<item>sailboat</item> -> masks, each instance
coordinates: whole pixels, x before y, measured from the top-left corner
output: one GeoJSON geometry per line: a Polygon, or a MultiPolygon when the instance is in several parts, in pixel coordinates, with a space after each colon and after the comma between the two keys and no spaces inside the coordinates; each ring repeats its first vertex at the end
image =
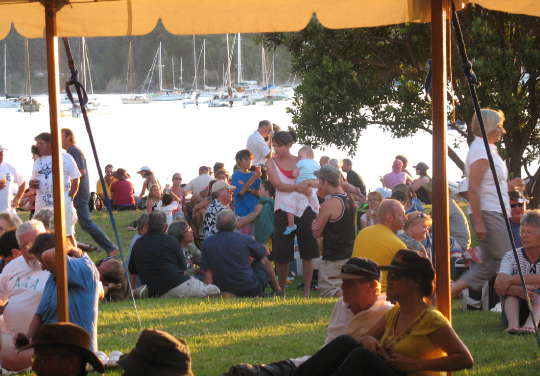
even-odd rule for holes
{"type": "Polygon", "coordinates": [[[7,44],[4,44],[4,81],[5,95],[5,99],[0,99],[0,108],[20,108],[21,102],[22,101],[18,98],[8,96],[7,79],[7,44]]]}
{"type": "Polygon", "coordinates": [[[130,85],[130,93],[131,93],[130,97],[121,97],[122,104],[142,104],[151,103],[153,99],[146,95],[134,95],[133,92],[132,82],[133,80],[133,67],[132,50],[132,46],[130,41],[129,52],[129,64],[128,73],[130,85]]]}
{"type": "MultiPolygon", "coordinates": [[[[159,70],[160,93],[152,96],[153,101],[175,101],[184,99],[184,96],[180,94],[177,90],[168,90],[163,88],[163,75],[162,52],[162,45],[160,41],[158,58],[159,70]]],[[[173,61],[173,87],[174,85],[174,59],[173,61]]]]}
{"type": "Polygon", "coordinates": [[[34,97],[32,99],[31,86],[30,63],[29,59],[29,55],[28,38],[26,38],[27,65],[28,85],[28,89],[29,97],[23,99],[20,106],[24,112],[38,112],[41,106],[34,97]]]}

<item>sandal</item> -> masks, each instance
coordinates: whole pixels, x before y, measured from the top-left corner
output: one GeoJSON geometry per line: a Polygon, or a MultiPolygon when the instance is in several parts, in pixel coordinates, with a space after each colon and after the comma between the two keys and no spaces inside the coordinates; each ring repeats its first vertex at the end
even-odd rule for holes
{"type": "Polygon", "coordinates": [[[101,249],[93,245],[89,244],[87,250],[87,252],[94,252],[98,253],[101,252],[101,249]]]}
{"type": "Polygon", "coordinates": [[[517,327],[510,327],[503,331],[503,333],[507,333],[511,335],[515,335],[520,334],[520,329],[517,327]]]}

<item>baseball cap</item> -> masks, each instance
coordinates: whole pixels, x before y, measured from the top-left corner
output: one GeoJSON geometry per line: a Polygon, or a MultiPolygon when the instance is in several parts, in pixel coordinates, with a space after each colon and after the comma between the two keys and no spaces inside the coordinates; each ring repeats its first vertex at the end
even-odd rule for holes
{"type": "Polygon", "coordinates": [[[338,184],[339,184],[341,177],[341,173],[336,167],[329,164],[325,164],[317,171],[314,172],[314,174],[317,178],[321,178],[331,183],[338,184]]]}
{"type": "Polygon", "coordinates": [[[409,271],[415,273],[420,273],[434,278],[435,272],[430,259],[424,256],[419,252],[414,250],[402,249],[397,252],[392,260],[390,265],[380,265],[378,269],[387,271],[396,270],[409,271]]]}
{"type": "Polygon", "coordinates": [[[422,162],[420,162],[415,166],[413,166],[413,168],[417,168],[421,170],[428,170],[429,168],[429,167],[426,163],[422,162]]]}
{"type": "Polygon", "coordinates": [[[151,167],[147,166],[144,166],[140,168],[139,171],[136,172],[139,173],[142,171],[146,171],[144,170],[150,171],[152,170],[151,167]]]}
{"type": "Polygon", "coordinates": [[[377,265],[374,261],[364,258],[357,257],[353,257],[344,264],[339,266],[340,273],[336,275],[328,277],[330,279],[362,279],[366,278],[374,280],[380,280],[380,272],[377,265]]]}
{"type": "Polygon", "coordinates": [[[236,189],[236,187],[229,184],[225,181],[217,181],[213,184],[211,192],[212,193],[216,192],[224,188],[231,189],[236,189]]]}

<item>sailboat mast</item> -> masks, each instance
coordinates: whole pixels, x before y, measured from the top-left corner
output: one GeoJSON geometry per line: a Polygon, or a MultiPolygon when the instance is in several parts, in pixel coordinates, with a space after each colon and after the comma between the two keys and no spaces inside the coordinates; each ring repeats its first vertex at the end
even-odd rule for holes
{"type": "Polygon", "coordinates": [[[242,73],[242,69],[241,50],[241,35],[242,34],[238,33],[238,68],[237,79],[237,83],[243,82],[242,73]]]}
{"type": "Polygon", "coordinates": [[[172,57],[172,76],[173,86],[173,90],[176,90],[175,84],[174,69],[174,57],[172,57]]]}
{"type": "Polygon", "coordinates": [[[133,80],[133,70],[132,51],[132,44],[130,40],[129,53],[129,65],[130,83],[130,94],[133,94],[132,84],[133,80]]]}
{"type": "Polygon", "coordinates": [[[181,82],[181,86],[182,90],[184,88],[183,77],[183,60],[181,56],[181,64],[180,71],[181,75],[180,78],[181,82]]]}
{"type": "Polygon", "coordinates": [[[232,56],[230,55],[229,42],[229,37],[227,32],[227,57],[228,65],[227,69],[228,79],[228,86],[231,87],[232,87],[231,73],[231,60],[232,56]]]}
{"type": "Polygon", "coordinates": [[[206,57],[205,43],[205,39],[203,39],[203,86],[204,84],[203,90],[206,90],[206,62],[205,55],[206,57]]]}
{"type": "Polygon", "coordinates": [[[86,66],[85,41],[85,37],[82,37],[81,39],[82,55],[82,70],[83,80],[83,84],[86,89],[87,86],[87,77],[86,66]]]}
{"type": "Polygon", "coordinates": [[[28,82],[29,98],[31,101],[31,85],[30,68],[29,53],[29,49],[28,38],[24,38],[26,39],[26,43],[27,61],[27,68],[28,82]]]}
{"type": "Polygon", "coordinates": [[[272,83],[275,88],[275,70],[274,59],[275,55],[273,55],[272,60],[272,83]]]}
{"type": "Polygon", "coordinates": [[[159,73],[160,87],[160,91],[163,91],[163,86],[162,81],[163,83],[162,70],[162,60],[161,47],[161,43],[160,41],[159,50],[159,73]]]}
{"type": "Polygon", "coordinates": [[[265,55],[264,48],[262,48],[262,62],[261,66],[262,74],[262,87],[266,86],[265,85],[265,55]]]}
{"type": "Polygon", "coordinates": [[[4,47],[4,82],[5,94],[7,95],[8,92],[7,87],[7,66],[7,44],[5,44],[4,47]]]}
{"type": "Polygon", "coordinates": [[[195,80],[195,90],[199,89],[198,88],[197,79],[197,63],[196,52],[195,39],[195,35],[193,35],[193,39],[194,57],[194,62],[195,80]]]}

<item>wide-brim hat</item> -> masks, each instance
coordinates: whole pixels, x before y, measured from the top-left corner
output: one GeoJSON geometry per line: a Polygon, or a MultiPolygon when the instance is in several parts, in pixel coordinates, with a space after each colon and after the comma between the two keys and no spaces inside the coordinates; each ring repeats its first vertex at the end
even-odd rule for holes
{"type": "Polygon", "coordinates": [[[351,257],[345,264],[340,266],[340,273],[336,275],[328,277],[330,279],[344,279],[348,280],[359,279],[364,279],[366,278],[374,280],[380,280],[380,272],[376,262],[365,258],[355,257],[351,257]],[[355,266],[352,268],[347,268],[346,265],[350,265],[355,266]]]}
{"type": "Polygon", "coordinates": [[[412,167],[416,169],[424,170],[424,171],[429,169],[429,167],[426,163],[422,162],[420,162],[416,165],[412,167]]]}
{"type": "Polygon", "coordinates": [[[113,173],[113,177],[117,179],[117,180],[126,179],[130,179],[130,175],[127,173],[125,169],[121,168],[119,168],[113,173]]]}
{"type": "Polygon", "coordinates": [[[397,252],[392,260],[390,265],[380,265],[378,269],[388,271],[395,270],[408,271],[414,273],[420,273],[428,276],[434,279],[435,272],[430,259],[415,250],[402,249],[397,252]]]}
{"type": "Polygon", "coordinates": [[[225,188],[230,189],[236,189],[236,187],[229,184],[225,181],[216,181],[212,186],[211,193],[213,193],[225,188]]]}
{"type": "Polygon", "coordinates": [[[328,164],[324,164],[319,170],[314,172],[314,175],[318,178],[324,179],[325,180],[331,183],[338,184],[339,184],[341,177],[341,173],[338,168],[332,165],[328,164]]]}
{"type": "Polygon", "coordinates": [[[91,349],[91,336],[85,329],[75,324],[67,322],[59,322],[61,323],[43,324],[38,334],[32,344],[20,348],[17,352],[27,349],[45,346],[63,346],[78,353],[83,356],[86,361],[98,372],[104,372],[105,368],[104,364],[91,349]]]}
{"type": "Polygon", "coordinates": [[[163,331],[145,329],[141,334],[135,346],[132,351],[121,356],[117,363],[123,369],[131,376],[180,376],[184,375],[189,376],[193,376],[191,368],[191,359],[189,347],[184,340],[178,339],[163,331]]]}

